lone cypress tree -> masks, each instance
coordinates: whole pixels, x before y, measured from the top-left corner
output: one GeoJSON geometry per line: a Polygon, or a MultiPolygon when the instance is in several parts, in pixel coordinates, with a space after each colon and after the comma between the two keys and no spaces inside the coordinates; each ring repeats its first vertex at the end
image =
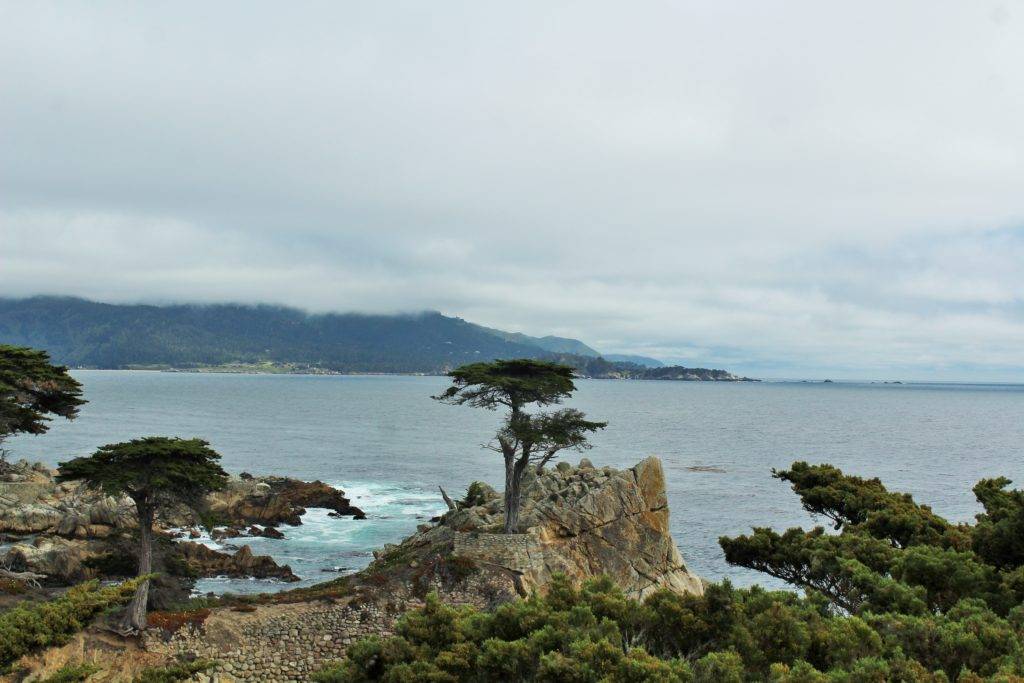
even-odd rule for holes
{"type": "MultiPolygon", "coordinates": [[[[135,503],[139,525],[139,577],[152,572],[152,532],[156,512],[162,507],[179,504],[195,507],[207,493],[225,488],[227,475],[218,463],[220,456],[204,440],[161,437],[147,437],[126,442],[102,446],[91,456],[77,458],[59,465],[57,482],[80,481],[86,486],[113,496],[127,495],[135,503]]],[[[140,583],[125,618],[124,631],[137,631],[145,628],[149,580],[140,583]]]]}
{"type": "Polygon", "coordinates": [[[587,434],[605,427],[607,423],[586,420],[583,412],[573,409],[565,409],[547,413],[529,414],[523,410],[529,404],[546,406],[559,403],[575,391],[573,368],[550,362],[525,359],[475,363],[463,366],[448,373],[453,385],[434,398],[445,403],[485,408],[491,410],[503,407],[510,410],[491,447],[503,456],[505,469],[505,534],[518,532],[522,492],[521,487],[524,474],[531,463],[540,468],[564,449],[582,450],[588,448],[587,434]]]}
{"type": "Polygon", "coordinates": [[[44,351],[23,347],[0,344],[0,443],[5,437],[19,433],[41,434],[47,431],[51,414],[73,420],[77,415],[79,407],[85,403],[80,383],[69,375],[66,367],[52,364],[48,354],[44,351]]]}

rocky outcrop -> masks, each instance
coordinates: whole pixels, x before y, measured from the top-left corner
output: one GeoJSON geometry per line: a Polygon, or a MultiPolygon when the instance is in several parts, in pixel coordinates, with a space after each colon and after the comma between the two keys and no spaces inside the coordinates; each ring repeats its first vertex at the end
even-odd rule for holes
{"type": "MultiPolygon", "coordinates": [[[[126,498],[113,498],[72,483],[57,484],[54,479],[55,472],[39,463],[33,464],[21,461],[14,464],[5,464],[0,471],[0,534],[19,536],[38,534],[56,535],[68,538],[89,538],[106,537],[116,530],[136,526],[134,505],[126,498]]],[[[163,513],[158,521],[163,527],[194,527],[206,523],[235,528],[242,536],[254,525],[272,527],[282,524],[299,525],[306,509],[312,507],[330,509],[334,515],[365,519],[363,511],[352,505],[343,492],[321,481],[308,482],[282,477],[247,477],[231,478],[225,490],[210,494],[205,500],[200,514],[184,508],[163,513]]]]}
{"type": "MultiPolygon", "coordinates": [[[[585,459],[575,468],[564,462],[540,475],[531,475],[524,489],[523,532],[511,535],[500,534],[504,509],[500,495],[487,485],[474,484],[456,507],[432,524],[424,524],[401,544],[385,547],[366,570],[322,584],[279,593],[251,603],[213,608],[205,621],[170,632],[149,630],[140,641],[146,653],[173,658],[216,660],[215,669],[196,680],[305,680],[326,661],[338,660],[358,637],[390,634],[399,615],[422,604],[422,598],[436,589],[447,603],[489,606],[535,590],[544,591],[558,572],[576,583],[597,575],[610,575],[630,596],[641,597],[662,588],[681,593],[703,593],[702,581],[687,570],[670,534],[664,476],[660,461],[651,457],[628,469],[595,468],[585,459]]],[[[245,546],[231,559],[195,543],[177,543],[190,570],[205,575],[260,574],[260,561],[245,546]]],[[[91,651],[102,651],[105,662],[111,658],[110,642],[104,641],[91,651]]],[[[73,651],[78,659],[86,648],[79,646],[73,651]]],[[[264,573],[287,580],[284,567],[280,574],[264,573]]],[[[137,648],[123,656],[139,657],[137,648]]]]}
{"type": "MultiPolygon", "coordinates": [[[[68,584],[95,577],[110,578],[134,574],[136,513],[133,503],[126,498],[112,498],[75,483],[57,484],[54,472],[40,463],[0,463],[0,537],[16,543],[0,555],[0,565],[46,575],[47,585],[68,584]]],[[[225,490],[208,495],[199,513],[182,507],[159,515],[156,555],[164,557],[171,572],[183,562],[189,571],[177,577],[188,586],[195,577],[216,576],[297,579],[287,566],[280,567],[268,556],[254,556],[246,546],[233,555],[188,543],[172,544],[169,535],[198,537],[197,527],[207,524],[221,525],[213,532],[216,537],[260,536],[268,538],[284,538],[274,525],[284,524],[299,525],[307,507],[325,507],[334,514],[364,518],[362,511],[350,504],[344,493],[322,482],[307,482],[281,477],[246,477],[232,478],[225,490]]]]}
{"type": "MultiPolygon", "coordinates": [[[[301,517],[309,507],[330,509],[336,515],[352,516],[357,519],[365,519],[365,514],[358,508],[352,505],[342,492],[320,481],[308,482],[282,477],[255,477],[248,476],[230,480],[226,489],[209,495],[206,500],[204,514],[217,524],[241,529],[256,524],[273,527],[280,524],[301,525],[301,517]]],[[[177,520],[181,526],[187,526],[190,520],[186,514],[186,518],[177,520]]]]}
{"type": "Polygon", "coordinates": [[[50,534],[73,538],[84,538],[109,535],[111,529],[135,524],[134,508],[128,499],[119,500],[94,491],[89,491],[75,484],[56,484],[53,472],[40,463],[32,465],[24,461],[13,464],[7,464],[0,473],[0,533],[16,536],[36,534],[50,534]]]}
{"type": "MultiPolygon", "coordinates": [[[[94,578],[122,578],[134,575],[136,567],[136,539],[127,536],[105,539],[68,539],[50,536],[41,536],[28,543],[14,544],[2,558],[3,565],[14,571],[25,571],[43,575],[48,585],[67,585],[94,578]]],[[[249,546],[243,546],[233,554],[219,551],[191,542],[172,543],[166,536],[161,535],[156,538],[154,553],[155,570],[166,575],[171,582],[176,578],[188,589],[196,578],[223,576],[235,578],[274,578],[289,582],[299,580],[287,565],[278,565],[270,556],[253,554],[249,546]]]]}
{"type": "Polygon", "coordinates": [[[321,481],[305,482],[288,478],[268,477],[263,480],[271,486],[271,491],[294,506],[301,508],[318,508],[329,509],[337,516],[351,516],[357,519],[365,519],[365,513],[357,507],[352,505],[343,492],[321,481]]]}
{"type": "Polygon", "coordinates": [[[39,537],[30,543],[22,543],[13,545],[2,558],[3,564],[15,571],[26,571],[43,575],[52,582],[70,584],[95,577],[95,571],[86,564],[89,559],[101,556],[107,551],[98,544],[87,541],[65,539],[58,537],[39,537]]]}
{"type": "Polygon", "coordinates": [[[299,577],[294,574],[288,565],[278,565],[270,556],[254,555],[249,546],[243,546],[232,555],[214,550],[201,544],[190,542],[177,543],[177,548],[184,563],[195,576],[202,577],[227,576],[233,578],[275,578],[289,582],[298,581],[299,577]]]}
{"type": "Polygon", "coordinates": [[[555,574],[565,574],[575,583],[600,575],[609,575],[629,596],[641,598],[662,587],[680,593],[703,593],[702,580],[687,569],[669,530],[669,518],[663,470],[659,459],[649,458],[630,469],[594,468],[586,459],[575,469],[566,463],[525,481],[521,520],[523,533],[507,535],[501,533],[504,512],[501,498],[483,489],[479,497],[442,516],[435,526],[423,525],[418,532],[397,546],[386,547],[363,574],[387,578],[389,571],[410,579],[428,584],[444,583],[453,576],[472,577],[479,587],[497,595],[544,590],[555,574]]]}

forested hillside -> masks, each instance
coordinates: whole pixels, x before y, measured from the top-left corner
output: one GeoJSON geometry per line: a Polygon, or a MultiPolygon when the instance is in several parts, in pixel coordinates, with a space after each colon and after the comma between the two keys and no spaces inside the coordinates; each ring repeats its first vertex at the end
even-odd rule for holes
{"type": "Polygon", "coordinates": [[[553,360],[573,366],[585,377],[629,379],[739,379],[723,371],[662,367],[657,377],[637,363],[608,361],[581,341],[551,336],[537,337],[491,329],[436,312],[394,315],[354,314],[310,314],[297,309],[265,305],[112,305],[68,297],[36,297],[24,299],[0,299],[0,342],[47,350],[56,362],[74,367],[97,368],[159,368],[190,369],[231,366],[244,368],[353,373],[440,373],[469,362],[508,358],[531,358],[553,360]]]}
{"type": "Polygon", "coordinates": [[[434,372],[479,359],[544,356],[544,349],[507,341],[462,320],[431,312],[413,315],[307,314],[299,310],[273,306],[209,305],[150,306],[146,305],[111,305],[69,298],[40,297],[22,300],[0,300],[0,340],[48,350],[56,362],[78,367],[117,368],[145,366],[191,367],[264,362],[305,364],[341,372],[434,372]]]}

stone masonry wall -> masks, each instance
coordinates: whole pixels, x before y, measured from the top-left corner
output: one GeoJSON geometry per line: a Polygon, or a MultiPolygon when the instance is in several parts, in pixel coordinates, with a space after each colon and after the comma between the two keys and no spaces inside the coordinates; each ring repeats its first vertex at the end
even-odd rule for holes
{"type": "Polygon", "coordinates": [[[147,636],[146,649],[174,656],[185,656],[216,660],[218,665],[207,673],[199,675],[195,680],[219,683],[230,683],[234,681],[260,681],[277,682],[306,681],[315,672],[332,662],[342,659],[348,646],[360,638],[370,635],[390,635],[397,616],[371,605],[356,607],[323,603],[261,606],[256,612],[249,614],[235,612],[212,615],[202,627],[186,626],[165,640],[157,636],[147,636]]]}

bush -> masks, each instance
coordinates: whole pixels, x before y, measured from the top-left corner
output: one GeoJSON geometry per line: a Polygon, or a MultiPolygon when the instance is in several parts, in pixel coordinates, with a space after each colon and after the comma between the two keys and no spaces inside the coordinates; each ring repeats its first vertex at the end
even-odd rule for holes
{"type": "Polygon", "coordinates": [[[0,665],[7,666],[22,656],[51,646],[63,644],[75,633],[82,629],[98,614],[110,608],[128,602],[134,593],[138,580],[132,580],[114,586],[102,587],[95,581],[86,582],[70,589],[62,596],[50,601],[18,605],[0,615],[0,665]]]}
{"type": "Polygon", "coordinates": [[[734,652],[713,652],[702,657],[693,665],[694,683],[742,683],[744,679],[744,667],[742,658],[734,652]]]}
{"type": "Polygon", "coordinates": [[[196,660],[191,662],[183,662],[167,666],[146,668],[134,679],[133,683],[177,683],[188,680],[198,673],[206,671],[214,666],[215,662],[207,660],[196,660]]]}
{"type": "Polygon", "coordinates": [[[832,466],[795,463],[792,469],[775,475],[791,484],[808,511],[831,519],[835,533],[795,528],[781,533],[761,527],[748,536],[721,539],[728,561],[777,576],[802,589],[802,593],[733,587],[728,581],[710,585],[700,597],[657,591],[641,602],[625,597],[609,578],[597,578],[575,589],[565,577],[555,577],[546,594],[504,604],[489,612],[447,606],[431,595],[422,609],[408,613],[397,623],[395,638],[369,638],[353,644],[342,661],[321,672],[315,680],[327,683],[374,681],[570,681],[601,683],[644,681],[708,683],[758,681],[777,683],[981,683],[1024,683],[1024,493],[1010,490],[1005,479],[985,480],[974,489],[985,510],[975,525],[951,524],[905,494],[889,493],[878,479],[851,478],[832,466]]]}
{"type": "Polygon", "coordinates": [[[75,665],[68,665],[63,667],[47,678],[39,680],[37,683],[79,683],[86,680],[92,675],[101,669],[96,665],[91,663],[83,663],[75,665]]]}

